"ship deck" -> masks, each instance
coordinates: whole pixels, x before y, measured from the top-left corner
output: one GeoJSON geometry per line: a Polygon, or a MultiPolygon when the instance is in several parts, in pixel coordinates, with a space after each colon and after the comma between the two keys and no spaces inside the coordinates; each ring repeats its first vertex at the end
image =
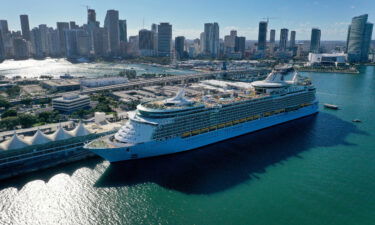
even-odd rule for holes
{"type": "Polygon", "coordinates": [[[109,135],[92,141],[85,145],[85,148],[90,149],[109,149],[126,147],[130,147],[133,145],[130,143],[125,143],[115,142],[111,140],[111,139],[115,140],[113,136],[114,135],[109,135]]]}

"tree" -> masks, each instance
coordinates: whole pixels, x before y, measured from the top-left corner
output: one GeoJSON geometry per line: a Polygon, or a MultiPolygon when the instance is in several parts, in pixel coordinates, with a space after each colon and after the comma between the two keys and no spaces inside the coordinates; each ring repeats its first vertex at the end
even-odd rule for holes
{"type": "Polygon", "coordinates": [[[13,109],[9,109],[5,111],[1,116],[1,118],[12,117],[18,116],[17,115],[17,111],[13,109]]]}
{"type": "Polygon", "coordinates": [[[74,112],[73,114],[72,112],[72,117],[75,118],[83,119],[86,115],[90,114],[90,111],[83,109],[79,109],[79,110],[74,112]]]}
{"type": "Polygon", "coordinates": [[[100,103],[95,107],[95,111],[98,112],[111,112],[113,111],[109,105],[104,103],[100,103]]]}
{"type": "Polygon", "coordinates": [[[8,96],[13,98],[19,96],[20,94],[21,89],[20,87],[16,85],[17,86],[14,86],[10,88],[7,89],[6,92],[8,95],[8,96]]]}
{"type": "Polygon", "coordinates": [[[59,122],[61,120],[61,116],[58,111],[45,111],[47,112],[42,112],[37,115],[39,121],[42,122],[46,123],[59,122]]]}
{"type": "Polygon", "coordinates": [[[38,122],[38,118],[36,116],[29,114],[23,114],[19,115],[19,122],[22,127],[23,128],[27,128],[31,127],[36,123],[38,122]]]}
{"type": "Polygon", "coordinates": [[[21,102],[21,104],[27,105],[31,105],[32,101],[32,99],[30,98],[27,98],[23,99],[19,102],[21,102]]]}
{"type": "Polygon", "coordinates": [[[11,130],[15,129],[18,124],[19,126],[19,118],[15,117],[9,117],[2,119],[0,122],[0,128],[2,129],[11,130]]]}
{"type": "Polygon", "coordinates": [[[0,100],[0,107],[4,107],[4,108],[8,109],[11,105],[8,101],[1,97],[0,100]]]}

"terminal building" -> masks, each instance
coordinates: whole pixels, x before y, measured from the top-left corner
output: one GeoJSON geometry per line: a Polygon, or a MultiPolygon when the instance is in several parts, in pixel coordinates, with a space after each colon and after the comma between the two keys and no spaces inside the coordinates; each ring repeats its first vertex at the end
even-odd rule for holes
{"type": "Polygon", "coordinates": [[[114,77],[110,76],[112,77],[107,77],[88,79],[84,79],[80,81],[81,86],[90,88],[106,86],[120,84],[128,83],[128,79],[125,77],[114,77]]]}
{"type": "Polygon", "coordinates": [[[74,80],[69,80],[63,79],[65,80],[47,80],[42,82],[42,87],[50,90],[61,91],[70,91],[79,90],[80,88],[80,84],[78,81],[74,80]]]}
{"type": "Polygon", "coordinates": [[[80,160],[94,155],[87,150],[83,149],[84,143],[97,138],[116,132],[121,126],[121,122],[115,123],[107,123],[104,112],[98,122],[95,116],[95,123],[84,124],[80,122],[74,127],[66,129],[60,124],[54,132],[47,131],[51,128],[35,128],[31,131],[28,129],[17,130],[12,135],[5,131],[0,133],[0,147],[0,180],[30,172],[80,160]]]}
{"type": "Polygon", "coordinates": [[[64,112],[73,112],[77,110],[90,107],[90,100],[89,96],[85,95],[64,95],[64,96],[57,98],[53,99],[52,101],[52,105],[54,110],[58,110],[64,112]]]}
{"type": "Polygon", "coordinates": [[[339,65],[345,64],[347,61],[347,54],[343,53],[326,53],[322,54],[314,53],[309,53],[308,58],[310,66],[311,65],[334,65],[334,66],[339,65]]]}

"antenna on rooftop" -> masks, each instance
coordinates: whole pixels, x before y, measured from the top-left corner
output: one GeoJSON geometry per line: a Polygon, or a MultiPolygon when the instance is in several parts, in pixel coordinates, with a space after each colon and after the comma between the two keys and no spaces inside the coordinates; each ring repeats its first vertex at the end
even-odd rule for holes
{"type": "Polygon", "coordinates": [[[268,16],[264,18],[260,18],[267,21],[268,24],[270,20],[279,19],[276,17],[268,17],[268,16]]]}

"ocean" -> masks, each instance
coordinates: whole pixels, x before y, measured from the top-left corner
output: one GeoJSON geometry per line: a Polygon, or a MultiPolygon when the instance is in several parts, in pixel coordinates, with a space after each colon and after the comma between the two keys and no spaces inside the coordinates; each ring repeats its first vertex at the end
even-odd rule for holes
{"type": "Polygon", "coordinates": [[[0,182],[0,224],[134,224],[205,224],[310,225],[351,225],[356,224],[369,225],[375,222],[375,67],[362,67],[359,74],[301,73],[310,77],[315,85],[320,103],[320,112],[316,115],[283,124],[188,152],[172,155],[115,164],[96,158],[34,173],[0,182]],[[330,110],[322,107],[324,103],[337,104],[341,110],[330,110]],[[362,123],[353,123],[352,119],[360,119],[362,123]]]}

